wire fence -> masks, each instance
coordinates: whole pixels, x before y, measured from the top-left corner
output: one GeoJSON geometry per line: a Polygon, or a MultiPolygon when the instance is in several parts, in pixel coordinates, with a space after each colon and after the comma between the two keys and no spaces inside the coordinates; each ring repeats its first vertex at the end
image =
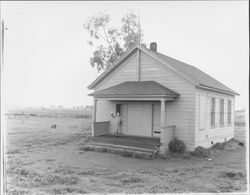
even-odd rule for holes
{"type": "Polygon", "coordinates": [[[4,114],[8,117],[6,118],[25,118],[36,117],[40,117],[57,118],[82,118],[89,119],[93,116],[89,113],[84,114],[72,113],[74,114],[70,113],[47,113],[42,114],[32,113],[28,114],[22,113],[14,113],[12,114],[4,114]]]}

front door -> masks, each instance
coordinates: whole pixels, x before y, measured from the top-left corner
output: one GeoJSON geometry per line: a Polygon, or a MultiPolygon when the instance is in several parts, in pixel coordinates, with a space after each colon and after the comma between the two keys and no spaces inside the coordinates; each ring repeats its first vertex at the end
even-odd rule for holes
{"type": "Polygon", "coordinates": [[[128,135],[147,136],[152,136],[152,104],[140,102],[129,102],[128,105],[128,124],[127,129],[128,135]]]}

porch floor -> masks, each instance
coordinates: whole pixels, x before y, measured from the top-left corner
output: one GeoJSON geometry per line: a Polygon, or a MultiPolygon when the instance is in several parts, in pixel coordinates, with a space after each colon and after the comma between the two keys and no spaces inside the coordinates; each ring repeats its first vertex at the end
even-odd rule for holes
{"type": "Polygon", "coordinates": [[[117,137],[114,135],[110,134],[108,135],[104,135],[93,137],[90,139],[89,143],[92,144],[111,144],[117,146],[124,147],[122,146],[129,147],[133,147],[146,149],[153,150],[155,149],[155,146],[160,145],[160,138],[150,137],[129,136],[127,135],[120,135],[117,137]]]}

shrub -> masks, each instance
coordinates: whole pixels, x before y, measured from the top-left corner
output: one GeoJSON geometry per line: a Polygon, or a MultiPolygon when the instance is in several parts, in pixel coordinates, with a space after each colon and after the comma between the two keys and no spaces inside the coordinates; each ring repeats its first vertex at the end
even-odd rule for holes
{"type": "Polygon", "coordinates": [[[90,147],[86,146],[84,146],[80,148],[78,149],[84,151],[89,151],[90,149],[90,147]]]}
{"type": "Polygon", "coordinates": [[[173,153],[178,153],[183,154],[185,151],[186,150],[186,146],[183,141],[182,141],[177,138],[175,138],[169,142],[169,151],[173,153]]]}
{"type": "Polygon", "coordinates": [[[129,151],[124,151],[120,154],[124,157],[133,157],[133,153],[129,151]]]}
{"type": "Polygon", "coordinates": [[[238,144],[241,143],[237,140],[233,138],[232,137],[229,141],[224,143],[224,148],[222,149],[227,150],[234,150],[242,147],[238,144]]]}
{"type": "Polygon", "coordinates": [[[22,153],[17,149],[11,149],[7,151],[7,154],[17,154],[22,153]]]}
{"type": "Polygon", "coordinates": [[[95,171],[91,170],[82,170],[78,172],[78,174],[83,175],[95,175],[96,174],[95,171]]]}
{"type": "Polygon", "coordinates": [[[19,175],[26,176],[30,173],[26,170],[24,169],[21,169],[19,173],[19,175]]]}
{"type": "Polygon", "coordinates": [[[54,185],[58,184],[65,185],[71,185],[78,184],[76,183],[80,180],[76,177],[72,176],[68,176],[52,175],[48,175],[42,178],[42,182],[40,182],[44,185],[54,185]]]}
{"type": "Polygon", "coordinates": [[[210,148],[212,149],[223,150],[225,145],[226,144],[220,143],[216,143],[210,148]]]}
{"type": "Polygon", "coordinates": [[[234,179],[238,179],[244,177],[244,175],[240,172],[222,172],[221,175],[221,177],[226,178],[234,179]]]}
{"type": "Polygon", "coordinates": [[[211,153],[209,149],[204,148],[200,146],[196,147],[194,152],[190,153],[194,156],[201,157],[210,158],[211,157],[211,153]]]}
{"type": "Polygon", "coordinates": [[[143,182],[143,179],[139,177],[131,177],[124,179],[120,180],[122,184],[127,184],[136,183],[143,182]]]}
{"type": "Polygon", "coordinates": [[[231,138],[231,139],[225,142],[219,143],[215,143],[211,148],[212,150],[216,149],[214,150],[234,150],[238,148],[240,148],[240,146],[244,146],[244,144],[237,140],[233,138],[231,138]]]}
{"type": "Polygon", "coordinates": [[[189,159],[187,160],[191,159],[191,154],[190,153],[186,153],[183,155],[183,159],[189,159]]]}
{"type": "Polygon", "coordinates": [[[135,152],[133,156],[134,158],[139,159],[152,160],[153,158],[154,157],[150,154],[143,153],[139,152],[135,152]]]}

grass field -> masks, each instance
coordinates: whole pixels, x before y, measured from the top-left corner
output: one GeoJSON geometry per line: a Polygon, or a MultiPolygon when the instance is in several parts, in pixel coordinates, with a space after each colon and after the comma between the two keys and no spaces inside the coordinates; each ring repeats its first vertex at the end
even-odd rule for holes
{"type": "Polygon", "coordinates": [[[95,193],[161,193],[194,192],[241,192],[246,191],[246,147],[241,147],[231,150],[219,151],[215,152],[211,161],[200,158],[191,157],[188,159],[181,159],[177,157],[169,159],[141,160],[143,159],[125,158],[118,155],[79,150],[88,139],[90,135],[90,119],[78,118],[47,118],[31,117],[24,119],[18,118],[7,118],[7,186],[8,194],[72,194],[95,193]],[[57,123],[57,129],[51,129],[50,126],[57,123]]]}

